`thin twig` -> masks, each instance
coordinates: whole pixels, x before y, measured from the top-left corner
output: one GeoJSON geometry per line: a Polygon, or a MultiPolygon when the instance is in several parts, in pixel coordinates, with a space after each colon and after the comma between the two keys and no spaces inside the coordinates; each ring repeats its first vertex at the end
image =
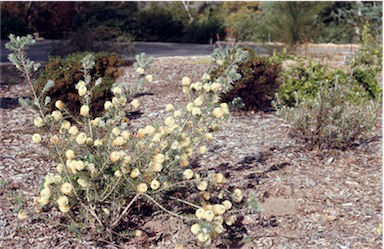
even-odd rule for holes
{"type": "Polygon", "coordinates": [[[133,204],[140,195],[141,194],[136,194],[135,196],[125,208],[121,214],[116,220],[116,221],[112,223],[111,227],[114,228],[119,222],[128,210],[133,204]]]}

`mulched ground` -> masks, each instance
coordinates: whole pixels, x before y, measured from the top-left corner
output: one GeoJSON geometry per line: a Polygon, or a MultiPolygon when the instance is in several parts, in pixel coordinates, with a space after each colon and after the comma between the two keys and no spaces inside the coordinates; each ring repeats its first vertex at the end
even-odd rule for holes
{"type": "MultiPolygon", "coordinates": [[[[207,154],[196,159],[196,163],[201,170],[218,169],[229,174],[229,184],[257,194],[261,203],[262,213],[247,215],[242,222],[247,232],[241,235],[242,242],[229,243],[229,240],[223,240],[215,245],[224,248],[382,248],[382,237],[377,230],[382,221],[382,120],[380,116],[376,130],[370,141],[358,143],[352,148],[345,150],[308,151],[303,143],[290,136],[290,126],[272,113],[238,113],[231,116],[221,131],[217,132],[207,154]]],[[[18,200],[17,194],[21,189],[27,197],[36,195],[43,176],[54,167],[43,147],[31,143],[31,135],[37,130],[33,126],[33,114],[21,106],[14,106],[8,109],[1,108],[0,183],[0,248],[99,248],[95,242],[80,240],[67,231],[43,222],[18,221],[15,212],[18,200]]],[[[165,117],[165,105],[171,103],[178,107],[186,103],[181,90],[181,78],[187,74],[195,81],[207,68],[207,59],[202,57],[156,58],[153,67],[154,82],[148,84],[144,90],[147,94],[140,97],[142,115],[132,123],[137,128],[165,117]]],[[[138,248],[142,247],[159,248],[173,248],[176,243],[192,237],[187,231],[180,229],[181,225],[178,220],[159,214],[156,218],[143,225],[143,230],[149,232],[141,240],[135,239],[124,245],[104,245],[103,248],[138,248]]],[[[24,84],[3,85],[0,89],[0,98],[14,98],[31,95],[28,86],[24,84]]],[[[126,68],[127,79],[131,79],[134,74],[133,68],[126,68]]],[[[186,247],[198,247],[192,243],[186,247]]]]}

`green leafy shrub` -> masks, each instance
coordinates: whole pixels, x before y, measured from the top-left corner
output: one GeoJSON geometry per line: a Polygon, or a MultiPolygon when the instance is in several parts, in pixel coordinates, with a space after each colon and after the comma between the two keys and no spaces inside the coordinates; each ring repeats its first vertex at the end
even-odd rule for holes
{"type": "MultiPolygon", "coordinates": [[[[256,56],[255,52],[250,48],[244,49],[249,52],[249,59],[239,65],[238,70],[242,77],[233,83],[231,90],[221,96],[222,100],[227,103],[230,103],[234,100],[240,98],[243,103],[246,110],[250,110],[253,109],[265,111],[271,107],[271,101],[273,100],[274,96],[280,85],[277,79],[280,69],[280,65],[277,63],[270,63],[267,57],[256,56]]],[[[221,65],[212,71],[211,74],[214,77],[221,75],[230,62],[226,61],[221,62],[219,59],[221,65]]],[[[238,49],[234,48],[230,53],[233,53],[238,49]]]]}
{"type": "MultiPolygon", "coordinates": [[[[48,91],[43,94],[43,98],[48,95],[53,100],[47,105],[49,113],[53,111],[55,101],[59,99],[67,103],[67,107],[72,112],[76,114],[80,107],[80,100],[77,94],[77,90],[75,86],[84,76],[81,60],[88,54],[86,53],[75,53],[64,59],[59,57],[51,58],[49,62],[41,72],[36,84],[36,89],[38,93],[41,93],[46,83],[50,80],[54,81],[54,86],[48,91]]],[[[92,97],[92,109],[95,114],[99,114],[103,109],[103,105],[106,100],[112,97],[111,88],[116,78],[121,75],[120,67],[125,63],[122,57],[116,54],[103,52],[94,53],[95,66],[89,72],[93,80],[90,84],[93,87],[97,79],[101,79],[101,84],[94,90],[92,97]]]]}
{"type": "MultiPolygon", "coordinates": [[[[379,102],[372,100],[362,101],[358,104],[350,101],[350,87],[336,83],[331,88],[328,83],[320,82],[319,87],[314,98],[304,98],[300,101],[296,100],[293,107],[279,104],[279,100],[274,104],[277,110],[277,115],[286,119],[292,125],[292,129],[296,135],[308,143],[310,148],[325,148],[336,147],[340,148],[350,146],[354,141],[367,135],[372,131],[375,125],[378,110],[380,106],[379,102]]],[[[298,93],[294,96],[298,99],[298,93]]]]}
{"type": "MultiPolygon", "coordinates": [[[[124,238],[131,237],[134,233],[132,226],[129,226],[131,220],[141,220],[148,206],[159,209],[171,216],[179,218],[185,221],[202,246],[207,246],[224,233],[227,226],[236,225],[236,215],[240,208],[243,213],[257,204],[254,197],[246,199],[240,189],[230,189],[226,178],[220,173],[209,172],[197,173],[190,168],[189,159],[197,152],[203,155],[207,149],[204,144],[213,139],[212,128],[221,125],[229,114],[228,105],[220,102],[218,95],[227,90],[238,76],[235,65],[247,58],[247,53],[240,51],[232,56],[233,61],[223,76],[213,79],[205,79],[205,84],[198,82],[192,83],[187,76],[182,79],[183,91],[191,101],[185,107],[177,108],[171,104],[166,105],[167,116],[164,121],[135,130],[127,124],[124,109],[127,105],[129,94],[124,86],[118,86],[112,89],[113,99],[105,101],[103,114],[97,118],[91,113],[92,79],[90,73],[95,65],[90,55],[80,60],[84,78],[76,84],[81,105],[79,118],[73,124],[64,118],[71,113],[65,107],[68,103],[58,99],[55,103],[57,110],[46,112],[44,99],[36,93],[29,72],[39,66],[30,61],[26,64],[24,47],[32,43],[33,39],[18,38],[12,37],[7,47],[14,51],[10,57],[19,58],[12,61],[26,76],[34,94],[33,103],[39,107],[33,124],[42,130],[32,136],[32,142],[46,146],[50,150],[57,165],[55,174],[50,173],[45,176],[39,195],[35,202],[35,215],[43,218],[49,209],[58,209],[62,214],[61,222],[70,230],[90,234],[94,234],[111,239],[118,235],[124,238]]],[[[127,106],[132,110],[138,109],[140,102],[134,98],[127,106]]],[[[27,219],[32,212],[22,209],[19,214],[19,219],[27,219]]],[[[139,65],[135,71],[144,76],[145,70],[139,65]]],[[[43,87],[47,93],[53,85],[49,83],[43,87]]]]}

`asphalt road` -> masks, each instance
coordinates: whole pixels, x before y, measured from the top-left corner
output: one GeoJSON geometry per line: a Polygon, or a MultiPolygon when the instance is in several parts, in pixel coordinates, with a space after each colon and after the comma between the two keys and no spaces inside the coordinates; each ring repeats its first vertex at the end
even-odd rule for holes
{"type": "MultiPolygon", "coordinates": [[[[173,43],[151,42],[134,42],[134,49],[137,54],[138,53],[145,52],[147,55],[155,57],[176,56],[203,56],[210,55],[215,47],[215,45],[207,44],[187,44],[173,43]]],[[[30,47],[28,51],[28,56],[33,60],[39,62],[44,62],[48,61],[48,58],[53,42],[60,43],[60,41],[45,40],[43,41],[39,41],[35,44],[30,47]]],[[[8,41],[0,40],[1,46],[1,59],[0,63],[9,63],[7,57],[10,51],[5,49],[5,43],[8,41]]],[[[130,57],[127,53],[122,55],[126,57],[130,57]]]]}

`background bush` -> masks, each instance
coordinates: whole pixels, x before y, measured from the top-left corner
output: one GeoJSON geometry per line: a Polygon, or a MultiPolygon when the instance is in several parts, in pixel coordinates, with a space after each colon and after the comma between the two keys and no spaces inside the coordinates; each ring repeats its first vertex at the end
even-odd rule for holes
{"type": "MultiPolygon", "coordinates": [[[[267,57],[256,56],[255,51],[249,48],[242,49],[249,51],[249,59],[239,65],[238,72],[243,76],[232,84],[233,88],[227,93],[222,95],[221,97],[224,102],[230,103],[239,97],[244,105],[245,110],[252,110],[252,109],[264,111],[270,110],[272,99],[273,101],[274,96],[280,85],[277,79],[281,66],[277,64],[270,63],[267,57]]],[[[230,62],[225,60],[224,63],[210,73],[213,77],[217,77],[222,74],[230,62]]],[[[231,53],[235,53],[236,49],[233,49],[231,53]]]]}
{"type": "MultiPolygon", "coordinates": [[[[79,97],[75,86],[79,81],[83,79],[83,74],[81,68],[81,59],[89,53],[77,53],[71,55],[64,59],[59,57],[51,58],[48,63],[42,71],[36,83],[36,88],[38,92],[41,92],[48,80],[53,80],[55,83],[53,87],[45,94],[51,97],[52,100],[49,106],[49,112],[54,111],[54,104],[56,100],[60,100],[65,101],[70,111],[77,114],[81,105],[80,104],[79,97]]],[[[95,67],[90,72],[90,74],[94,80],[91,84],[92,86],[98,78],[102,78],[102,84],[94,90],[92,97],[92,109],[95,114],[99,114],[103,109],[103,105],[106,100],[111,98],[111,87],[115,80],[121,73],[119,69],[125,62],[121,56],[113,53],[100,52],[98,53],[94,53],[95,59],[95,67]]]]}

